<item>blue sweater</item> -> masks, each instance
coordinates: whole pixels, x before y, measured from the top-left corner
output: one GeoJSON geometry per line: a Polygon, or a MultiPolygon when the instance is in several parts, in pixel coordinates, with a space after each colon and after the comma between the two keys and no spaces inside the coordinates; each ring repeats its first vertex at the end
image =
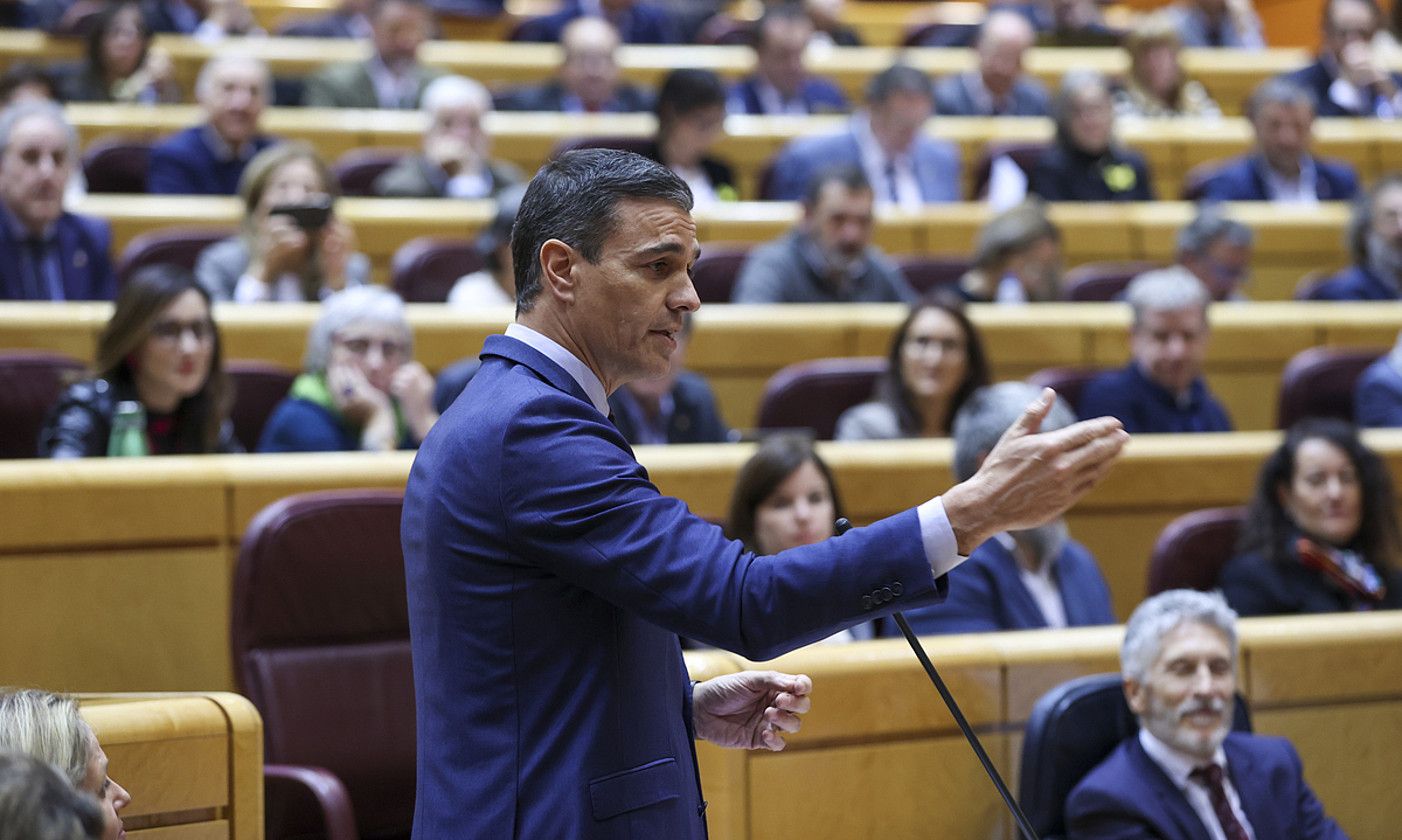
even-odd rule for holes
{"type": "Polygon", "coordinates": [[[1107,415],[1118,418],[1128,433],[1232,432],[1232,424],[1225,410],[1210,393],[1201,376],[1192,382],[1186,403],[1181,403],[1168,391],[1146,377],[1136,364],[1132,362],[1124,368],[1099,375],[1086,385],[1080,400],[1079,413],[1084,419],[1107,415]]]}
{"type": "Polygon", "coordinates": [[[200,125],[175,133],[152,148],[147,184],[148,193],[155,194],[231,195],[237,194],[239,180],[248,161],[258,152],[277,142],[274,138],[262,136],[254,138],[247,154],[231,159],[222,159],[209,144],[205,134],[207,126],[200,125]]]}

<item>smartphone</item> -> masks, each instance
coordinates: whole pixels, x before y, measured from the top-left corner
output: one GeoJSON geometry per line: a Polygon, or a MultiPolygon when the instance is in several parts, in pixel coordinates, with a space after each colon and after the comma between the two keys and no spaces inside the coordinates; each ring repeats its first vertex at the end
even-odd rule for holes
{"type": "Polygon", "coordinates": [[[302,229],[309,232],[318,231],[326,226],[332,214],[332,199],[327,197],[302,203],[278,205],[269,210],[270,215],[284,215],[289,217],[302,229]]]}

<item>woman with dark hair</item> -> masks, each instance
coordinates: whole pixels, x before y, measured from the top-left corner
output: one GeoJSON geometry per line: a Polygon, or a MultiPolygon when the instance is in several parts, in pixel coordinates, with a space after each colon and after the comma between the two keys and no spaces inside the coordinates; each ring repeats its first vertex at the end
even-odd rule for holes
{"type": "Polygon", "coordinates": [[[1236,555],[1223,569],[1219,584],[1230,605],[1242,615],[1268,615],[1400,608],[1402,604],[1402,580],[1395,563],[1400,540],[1391,481],[1383,461],[1360,441],[1354,427],[1340,420],[1312,418],[1297,423],[1262,467],[1236,555]]]}
{"type": "Polygon", "coordinates": [[[1117,145],[1114,138],[1115,113],[1108,81],[1097,71],[1073,70],[1064,75],[1061,87],[1052,102],[1052,115],[1056,126],[1055,142],[1040,155],[1029,180],[1029,190],[1047,201],[1085,201],[1110,202],[1154,201],[1149,170],[1143,156],[1117,145]]]}
{"type": "Polygon", "coordinates": [[[672,170],[688,184],[698,207],[721,201],[733,201],[739,198],[732,169],[726,164],[706,154],[724,133],[726,110],[726,89],[717,75],[707,70],[679,69],[668,74],[659,93],[655,107],[658,124],[657,137],[644,154],[672,170]]]}
{"type": "Polygon", "coordinates": [[[181,101],[181,93],[174,79],[173,63],[166,52],[151,47],[152,34],[139,3],[134,0],[121,0],[105,8],[93,21],[87,35],[83,63],[69,71],[62,83],[63,98],[72,102],[175,103],[181,101]]]}
{"type": "Polygon", "coordinates": [[[913,308],[897,330],[890,347],[887,371],[877,382],[872,400],[849,409],[838,418],[835,434],[836,440],[865,440],[948,436],[954,416],[969,396],[990,381],[987,360],[979,334],[958,303],[928,297],[913,308]]]}
{"type": "Polygon", "coordinates": [[[223,368],[220,336],[212,319],[210,298],[187,271],[170,265],[156,265],[137,272],[119,294],[113,314],[98,340],[93,378],[70,385],[46,419],[39,441],[39,456],[57,458],[107,455],[115,414],[120,403],[135,401],[144,408],[146,451],[151,454],[190,454],[241,451],[228,416],[233,392],[223,368]]]}

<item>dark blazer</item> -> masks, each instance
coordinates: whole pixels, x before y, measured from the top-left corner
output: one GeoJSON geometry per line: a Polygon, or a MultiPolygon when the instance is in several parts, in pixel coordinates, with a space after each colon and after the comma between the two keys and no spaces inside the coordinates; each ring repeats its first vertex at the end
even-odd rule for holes
{"type": "MultiPolygon", "coordinates": [[[[1017,560],[997,539],[989,539],[975,549],[968,559],[949,574],[950,588],[946,601],[937,607],[906,611],[909,623],[919,634],[946,634],[1047,628],[1047,622],[1037,603],[1020,578],[1017,560]]],[[[1115,624],[1108,587],[1093,557],[1084,546],[1069,540],[1052,563],[1058,589],[1062,597],[1069,627],[1115,624]]]]}
{"type": "Polygon", "coordinates": [[[1385,355],[1369,366],[1360,377],[1355,386],[1354,401],[1355,422],[1362,427],[1402,427],[1402,375],[1392,363],[1389,354],[1385,355]]]}
{"type": "MultiPolygon", "coordinates": [[[[1184,795],[1145,752],[1136,735],[1126,739],[1073,789],[1066,803],[1067,840],[1123,840],[1127,838],[1170,838],[1174,840],[1210,840],[1210,834],[1184,795]]],[[[1338,825],[1325,814],[1322,806],[1304,779],[1301,760],[1288,739],[1232,731],[1223,744],[1229,776],[1240,797],[1243,811],[1259,840],[1348,840],[1338,825]]]]}
{"type": "MultiPolygon", "coordinates": [[[[1219,585],[1230,606],[1242,616],[1255,616],[1342,612],[1353,611],[1362,605],[1327,581],[1320,572],[1307,568],[1296,559],[1286,563],[1276,563],[1255,551],[1234,556],[1224,567],[1219,577],[1219,585]]],[[[1376,609],[1392,609],[1402,607],[1402,575],[1393,569],[1383,572],[1387,593],[1376,609]]]]}
{"type": "Polygon", "coordinates": [[[688,680],[677,634],[763,660],[899,608],[933,603],[946,587],[930,575],[916,513],[911,510],[829,541],[760,560],[677,500],[659,494],[621,435],[564,370],[532,348],[508,336],[488,337],[481,369],[424,440],[407,481],[402,528],[418,719],[417,792],[414,835],[417,840],[527,838],[700,840],[706,833],[696,766],[688,680]],[[871,593],[901,593],[884,601],[871,593]]]}
{"type": "Polygon", "coordinates": [[[980,84],[976,70],[944,77],[935,84],[934,90],[935,110],[937,114],[955,116],[1047,116],[1050,112],[1050,103],[1048,91],[1040,82],[1030,76],[1023,76],[1016,81],[1004,108],[996,113],[974,95],[975,86],[980,84]]]}
{"type": "MultiPolygon", "coordinates": [[[[526,111],[561,112],[565,110],[565,100],[568,94],[560,81],[556,80],[539,85],[519,87],[497,97],[495,105],[499,111],[526,111]]],[[[648,112],[653,110],[652,95],[630,84],[620,82],[615,90],[613,99],[604,106],[603,111],[611,113],[648,112]]]]}
{"type": "Polygon", "coordinates": [[[1127,149],[1112,147],[1103,155],[1093,157],[1069,148],[1061,143],[1053,143],[1039,157],[1029,179],[1029,190],[1048,201],[1138,202],[1155,200],[1151,176],[1144,158],[1137,153],[1127,149]],[[1133,172],[1127,183],[1111,183],[1108,172],[1133,172]]]}
{"type": "MultiPolygon", "coordinates": [[[[1236,201],[1271,201],[1267,186],[1265,160],[1259,155],[1254,154],[1231,159],[1211,175],[1204,185],[1202,199],[1207,200],[1236,201]]],[[[1351,200],[1358,191],[1358,179],[1353,167],[1346,162],[1314,158],[1316,173],[1316,195],[1320,201],[1336,201],[1351,200]]]]}
{"type": "Polygon", "coordinates": [[[1106,372],[1095,377],[1084,387],[1078,406],[1079,416],[1086,418],[1109,415],[1120,419],[1126,431],[1132,434],[1149,433],[1223,432],[1232,431],[1232,424],[1225,410],[1209,391],[1201,376],[1191,384],[1188,405],[1180,405],[1173,395],[1143,374],[1136,363],[1132,362],[1124,368],[1106,372]]]}
{"type": "Polygon", "coordinates": [[[288,37],[336,38],[348,39],[359,37],[357,33],[351,26],[352,16],[339,11],[335,11],[294,22],[280,29],[278,35],[288,37]]]}
{"type": "MultiPolygon", "coordinates": [[[[822,77],[810,76],[804,80],[798,96],[808,114],[843,113],[851,109],[848,100],[836,84],[822,77]]],[[[758,93],[757,78],[751,75],[736,83],[730,90],[727,100],[727,110],[732,113],[762,115],[766,113],[758,93]]]]}
{"type": "MultiPolygon", "coordinates": [[[[774,162],[771,177],[771,200],[801,200],[812,177],[827,167],[841,165],[862,166],[861,150],[851,129],[839,133],[814,137],[801,137],[789,143],[774,162]]],[[[960,160],[957,148],[945,141],[922,134],[917,137],[912,154],[916,178],[919,183],[923,200],[927,203],[959,201],[960,195],[960,160]]]]}
{"type": "Polygon", "coordinates": [[[1364,266],[1353,265],[1328,278],[1310,291],[1308,298],[1312,300],[1357,301],[1389,301],[1400,299],[1397,287],[1388,284],[1364,266]]]}
{"type": "MultiPolygon", "coordinates": [[[[632,44],[676,44],[682,42],[678,22],[668,10],[641,2],[636,2],[621,16],[610,18],[610,22],[616,27],[623,43],[632,44]]],[[[557,43],[565,27],[575,19],[585,14],[576,1],[569,0],[565,8],[558,12],[522,22],[514,36],[514,40],[557,43]]]]}
{"type": "Polygon", "coordinates": [[[254,137],[246,155],[232,159],[223,159],[217,156],[205,136],[206,126],[201,125],[186,129],[170,136],[152,148],[147,183],[148,192],[153,194],[232,195],[237,193],[239,180],[248,162],[254,155],[277,142],[274,138],[263,136],[254,137]]]}
{"type": "MultiPolygon", "coordinates": [[[[711,388],[703,377],[693,372],[684,371],[679,374],[670,394],[674,406],[668,429],[668,444],[727,442],[730,430],[721,417],[711,388]]],[[[631,445],[639,442],[639,435],[629,409],[637,404],[625,386],[614,392],[609,401],[614,423],[631,445]]]]}
{"type": "MultiPolygon", "coordinates": [[[[381,107],[375,85],[365,62],[351,62],[328,65],[319,69],[306,78],[302,104],[308,107],[326,107],[376,109],[381,107]]],[[[444,71],[420,64],[414,71],[417,77],[416,90],[413,103],[403,103],[403,109],[417,108],[425,87],[432,81],[442,75],[444,71]]]]}
{"type": "MultiPolygon", "coordinates": [[[[1374,116],[1374,112],[1370,109],[1364,112],[1348,110],[1332,100],[1329,96],[1329,89],[1337,76],[1325,66],[1322,60],[1318,60],[1303,68],[1283,75],[1282,78],[1308,91],[1316,100],[1316,114],[1320,117],[1339,117],[1374,116]]],[[[1395,85],[1402,89],[1402,74],[1394,72],[1390,74],[1395,85]]]]}
{"type": "MultiPolygon", "coordinates": [[[[52,243],[48,247],[49,253],[57,252],[64,300],[114,300],[116,293],[116,280],[109,255],[111,248],[111,230],[106,220],[64,212],[55,223],[52,243]]],[[[0,207],[0,283],[0,300],[21,299],[27,247],[17,239],[13,229],[14,220],[8,217],[8,211],[0,207]]]]}

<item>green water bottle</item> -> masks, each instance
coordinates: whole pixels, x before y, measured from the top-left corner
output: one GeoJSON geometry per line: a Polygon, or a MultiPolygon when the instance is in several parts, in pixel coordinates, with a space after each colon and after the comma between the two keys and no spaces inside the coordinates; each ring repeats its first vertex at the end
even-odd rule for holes
{"type": "Polygon", "coordinates": [[[148,455],[146,435],[146,419],[143,405],[137,401],[123,401],[118,403],[113,419],[107,453],[109,457],[139,457],[148,455]]]}

